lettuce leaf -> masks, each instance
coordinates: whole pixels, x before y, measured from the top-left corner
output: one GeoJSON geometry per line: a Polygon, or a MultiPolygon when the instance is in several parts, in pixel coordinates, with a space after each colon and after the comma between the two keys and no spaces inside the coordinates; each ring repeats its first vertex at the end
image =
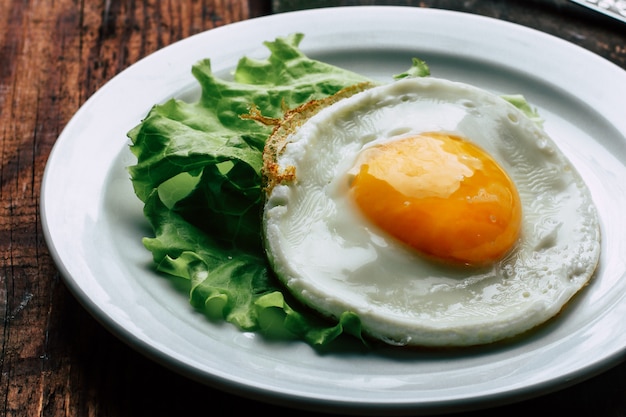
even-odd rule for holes
{"type": "Polygon", "coordinates": [[[520,94],[509,94],[507,95],[501,95],[501,99],[502,98],[507,101],[513,105],[521,111],[531,120],[540,127],[542,127],[544,122],[543,118],[539,114],[536,108],[532,107],[528,102],[524,96],[520,94]]]}
{"type": "Polygon", "coordinates": [[[271,132],[270,127],[240,117],[254,107],[261,109],[265,117],[281,118],[285,110],[333,94],[343,88],[369,80],[365,77],[307,57],[299,49],[303,34],[294,34],[265,44],[271,53],[267,59],[257,60],[245,57],[240,60],[231,80],[220,79],[212,73],[210,59],[202,60],[193,66],[192,73],[202,88],[201,98],[190,104],[176,98],[154,106],[143,121],[128,133],[137,163],[128,168],[136,195],[144,202],[144,213],[154,232],[154,237],[143,238],[143,245],[152,252],[157,271],[188,280],[190,303],[213,319],[225,320],[246,331],[259,331],[269,336],[304,340],[315,346],[325,346],[345,332],[362,339],[359,319],[353,313],[345,312],[336,323],[319,319],[290,298],[272,274],[265,257],[261,240],[262,193],[260,172],[264,142],[271,132]]]}

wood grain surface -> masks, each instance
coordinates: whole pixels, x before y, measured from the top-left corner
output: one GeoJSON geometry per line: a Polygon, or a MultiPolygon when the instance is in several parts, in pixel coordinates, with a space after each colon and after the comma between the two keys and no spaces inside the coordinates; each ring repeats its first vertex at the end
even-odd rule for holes
{"type": "MultiPolygon", "coordinates": [[[[184,378],[136,352],[113,336],[80,305],[64,285],[44,242],[40,220],[39,195],[45,164],[56,139],[72,116],[88,98],[114,76],[143,57],[175,41],[218,26],[270,13],[271,1],[219,0],[0,0],[0,317],[3,321],[0,336],[0,416],[175,416],[223,413],[231,415],[247,412],[288,414],[288,409],[234,396],[184,378]]],[[[331,5],[394,4],[444,8],[472,12],[516,22],[554,34],[589,49],[626,69],[626,27],[598,16],[592,16],[561,1],[483,1],[406,1],[402,2],[336,1],[331,5]]],[[[626,416],[626,366],[620,365],[583,383],[536,399],[467,415],[484,416],[523,412],[543,415],[546,410],[557,409],[561,415],[626,416]]],[[[274,0],[274,12],[282,12],[304,7],[307,3],[274,0]]],[[[303,416],[315,413],[297,412],[303,416]]]]}

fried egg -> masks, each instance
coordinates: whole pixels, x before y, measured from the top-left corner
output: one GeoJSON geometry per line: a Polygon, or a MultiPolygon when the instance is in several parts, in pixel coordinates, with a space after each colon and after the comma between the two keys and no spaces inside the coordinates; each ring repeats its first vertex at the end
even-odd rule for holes
{"type": "Polygon", "coordinates": [[[264,170],[268,185],[263,217],[264,240],[269,262],[280,281],[300,301],[328,318],[337,318],[347,310],[359,315],[365,335],[394,345],[465,346],[490,343],[522,334],[556,316],[571,298],[588,283],[597,266],[600,250],[599,220],[590,193],[580,175],[539,125],[501,97],[467,84],[429,77],[404,79],[362,91],[310,112],[302,121],[281,126],[267,143],[264,170]]]}

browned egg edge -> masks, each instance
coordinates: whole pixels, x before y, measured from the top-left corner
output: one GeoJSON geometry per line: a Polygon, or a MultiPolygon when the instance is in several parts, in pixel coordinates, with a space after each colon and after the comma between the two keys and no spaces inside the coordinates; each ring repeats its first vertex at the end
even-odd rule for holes
{"type": "Polygon", "coordinates": [[[270,194],[274,186],[283,183],[295,181],[295,166],[280,167],[278,159],[289,142],[288,138],[292,134],[309,119],[323,109],[343,99],[376,86],[371,82],[363,82],[342,89],[333,95],[320,99],[314,99],[284,113],[283,118],[273,118],[265,117],[257,107],[252,107],[249,113],[240,117],[253,120],[266,125],[274,125],[273,130],[266,142],[263,152],[263,163],[261,171],[263,182],[263,188],[266,194],[270,194]]]}

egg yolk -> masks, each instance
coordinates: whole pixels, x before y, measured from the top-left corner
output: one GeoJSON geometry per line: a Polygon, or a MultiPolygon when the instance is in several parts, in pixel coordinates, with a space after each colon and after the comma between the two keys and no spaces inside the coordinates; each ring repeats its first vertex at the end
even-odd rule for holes
{"type": "Polygon", "coordinates": [[[481,148],[471,142],[456,136],[436,133],[427,133],[392,141],[363,150],[354,165],[350,193],[358,206],[370,221],[397,239],[425,255],[441,260],[470,265],[485,265],[497,260],[506,254],[518,239],[521,220],[521,204],[517,190],[512,180],[494,159],[481,148]]]}

